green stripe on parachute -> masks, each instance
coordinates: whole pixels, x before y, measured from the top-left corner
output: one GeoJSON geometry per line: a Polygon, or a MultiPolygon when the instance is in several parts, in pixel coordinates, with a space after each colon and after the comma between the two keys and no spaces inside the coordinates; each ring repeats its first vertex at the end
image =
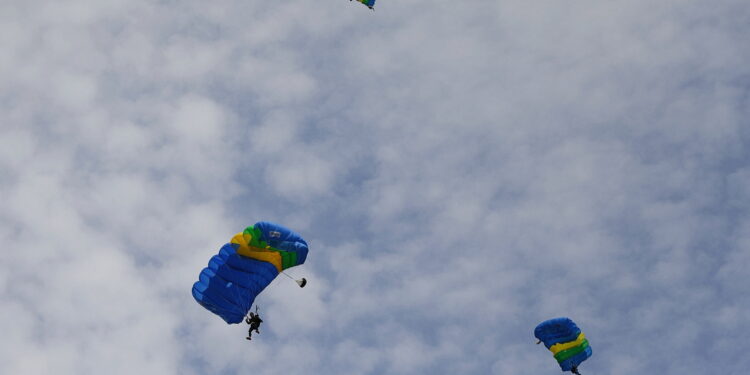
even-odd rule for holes
{"type": "Polygon", "coordinates": [[[585,338],[582,343],[575,347],[561,351],[554,355],[555,359],[559,362],[562,362],[584,351],[589,345],[588,341],[585,338]]]}
{"type": "Polygon", "coordinates": [[[264,248],[270,251],[274,251],[280,253],[282,262],[282,270],[291,267],[298,265],[297,260],[297,253],[280,250],[269,246],[265,241],[260,240],[263,234],[260,229],[256,228],[253,226],[249,226],[244,230],[244,234],[245,233],[251,234],[251,240],[249,245],[259,248],[264,248]]]}
{"type": "Polygon", "coordinates": [[[286,269],[293,266],[297,265],[297,253],[293,252],[289,252],[280,250],[273,249],[280,253],[282,260],[282,269],[286,269]]]}

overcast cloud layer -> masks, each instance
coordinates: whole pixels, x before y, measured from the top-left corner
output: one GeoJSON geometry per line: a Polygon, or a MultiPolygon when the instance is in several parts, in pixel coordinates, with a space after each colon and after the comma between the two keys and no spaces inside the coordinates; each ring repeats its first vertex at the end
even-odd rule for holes
{"type": "Polygon", "coordinates": [[[240,0],[195,1],[84,0],[64,1],[0,1],[0,358],[0,374],[560,374],[554,359],[533,340],[533,326],[548,318],[567,315],[579,323],[591,341],[595,355],[581,367],[584,374],[743,375],[750,365],[747,349],[750,272],[750,123],[750,7],[742,0],[690,1],[473,1],[379,0],[375,12],[350,1],[292,1],[240,0]],[[306,264],[289,272],[310,281],[305,290],[280,277],[258,299],[265,321],[257,340],[244,341],[245,326],[230,326],[194,302],[189,289],[212,254],[235,233],[260,219],[284,223],[304,236],[312,248],[306,264]]]}

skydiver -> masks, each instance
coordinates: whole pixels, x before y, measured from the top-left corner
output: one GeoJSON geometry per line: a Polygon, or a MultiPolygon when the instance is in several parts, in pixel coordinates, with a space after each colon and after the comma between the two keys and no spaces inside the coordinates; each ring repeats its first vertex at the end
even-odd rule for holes
{"type": "Polygon", "coordinates": [[[252,331],[255,330],[255,332],[259,334],[259,330],[258,329],[260,325],[263,321],[258,314],[251,312],[250,312],[248,317],[245,318],[245,322],[250,325],[248,333],[247,340],[251,340],[252,331]]]}
{"type": "Polygon", "coordinates": [[[578,371],[578,370],[577,366],[572,366],[571,371],[571,373],[577,375],[581,375],[578,371]]]}

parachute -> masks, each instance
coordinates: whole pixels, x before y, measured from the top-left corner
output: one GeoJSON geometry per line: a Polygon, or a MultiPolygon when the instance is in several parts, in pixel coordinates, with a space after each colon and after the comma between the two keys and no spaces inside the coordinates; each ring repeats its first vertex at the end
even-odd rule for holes
{"type": "Polygon", "coordinates": [[[376,0],[355,0],[365,5],[369,8],[374,10],[374,5],[376,0]]]}
{"type": "Polygon", "coordinates": [[[535,328],[534,333],[535,337],[541,341],[552,353],[563,371],[571,371],[577,374],[577,367],[592,355],[592,350],[585,336],[578,327],[571,319],[564,317],[560,317],[542,322],[535,328]]]}
{"type": "MultiPolygon", "coordinates": [[[[280,225],[268,222],[259,222],[237,234],[210,259],[207,267],[200,272],[198,281],[193,284],[192,295],[198,303],[230,324],[240,323],[248,312],[257,296],[284,270],[304,263],[308,253],[308,245],[300,235],[280,225]]],[[[296,281],[302,288],[306,283],[306,279],[296,281]]]]}

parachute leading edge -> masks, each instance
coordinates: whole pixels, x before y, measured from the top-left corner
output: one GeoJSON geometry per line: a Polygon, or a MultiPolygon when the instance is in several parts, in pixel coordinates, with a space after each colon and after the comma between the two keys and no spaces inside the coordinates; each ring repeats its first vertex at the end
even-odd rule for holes
{"type": "Polygon", "coordinates": [[[209,260],[208,266],[201,271],[198,281],[193,284],[192,293],[198,303],[230,324],[240,323],[250,309],[255,299],[275,278],[282,270],[305,263],[309,245],[296,233],[280,225],[268,222],[258,222],[233,237],[231,241],[223,246],[218,253],[209,260]]]}

